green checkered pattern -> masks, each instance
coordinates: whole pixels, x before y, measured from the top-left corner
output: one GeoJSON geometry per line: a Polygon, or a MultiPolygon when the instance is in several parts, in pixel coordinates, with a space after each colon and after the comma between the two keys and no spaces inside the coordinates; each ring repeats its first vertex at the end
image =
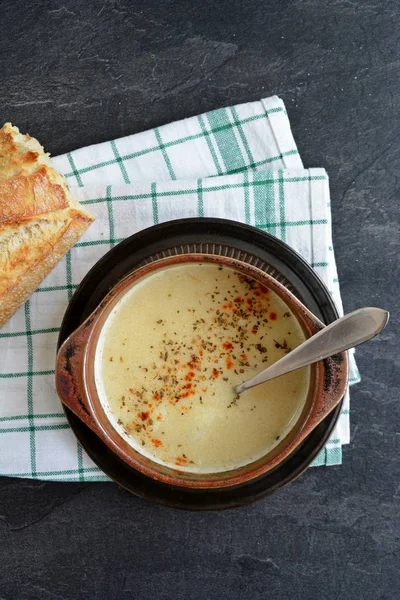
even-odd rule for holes
{"type": "MultiPolygon", "coordinates": [[[[102,481],[108,479],[91,461],[76,440],[65,419],[54,385],[54,363],[59,326],[64,312],[75,288],[87,272],[110,248],[130,235],[154,224],[178,218],[201,216],[228,218],[253,225],[278,237],[298,251],[314,268],[327,285],[338,307],[342,309],[331,234],[331,221],[328,177],[323,169],[304,169],[292,135],[285,108],[280,98],[272,97],[261,101],[218,110],[142,133],[75,151],[53,159],[54,166],[65,175],[74,195],[94,213],[96,221],[78,243],[55,268],[27,302],[0,332],[0,474],[49,480],[80,481],[102,481]]],[[[349,442],[349,399],[347,394],[339,421],[331,438],[314,465],[340,464],[342,444],[349,442]]],[[[351,360],[351,383],[358,381],[359,375],[352,355],[351,360]]]]}

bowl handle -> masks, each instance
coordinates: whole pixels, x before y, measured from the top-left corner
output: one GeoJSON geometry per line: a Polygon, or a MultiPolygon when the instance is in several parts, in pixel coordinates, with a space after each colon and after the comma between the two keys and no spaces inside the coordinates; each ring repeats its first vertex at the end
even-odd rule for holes
{"type": "Polygon", "coordinates": [[[348,383],[348,352],[346,351],[325,359],[318,364],[320,380],[319,386],[320,390],[319,396],[312,409],[303,428],[299,434],[302,442],[308,435],[339,403],[342,399],[346,391],[348,383]]]}
{"type": "Polygon", "coordinates": [[[97,434],[102,433],[93,417],[92,412],[85,393],[84,372],[84,362],[86,349],[92,330],[93,318],[89,318],[63,342],[57,353],[55,375],[57,392],[63,404],[67,407],[97,434]]]}

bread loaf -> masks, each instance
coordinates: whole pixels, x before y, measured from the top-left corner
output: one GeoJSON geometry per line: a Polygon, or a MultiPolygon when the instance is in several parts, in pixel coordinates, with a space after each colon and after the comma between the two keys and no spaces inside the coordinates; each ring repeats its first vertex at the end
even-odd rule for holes
{"type": "Polygon", "coordinates": [[[37,140],[27,135],[20,134],[18,129],[7,122],[0,130],[0,326],[1,328],[22,303],[26,301],[38,286],[68,250],[72,248],[94,219],[72,196],[64,178],[52,168],[49,157],[37,140]]]}

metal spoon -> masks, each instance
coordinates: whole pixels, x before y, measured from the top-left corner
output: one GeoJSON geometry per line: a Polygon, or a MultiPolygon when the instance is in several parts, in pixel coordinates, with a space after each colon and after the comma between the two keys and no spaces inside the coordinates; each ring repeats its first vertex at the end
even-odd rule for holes
{"type": "Polygon", "coordinates": [[[369,307],[359,309],[338,319],[323,329],[272,365],[253,377],[237,386],[234,391],[238,394],[267,381],[316,362],[366,342],[381,332],[387,324],[389,319],[389,312],[379,308],[369,307]]]}

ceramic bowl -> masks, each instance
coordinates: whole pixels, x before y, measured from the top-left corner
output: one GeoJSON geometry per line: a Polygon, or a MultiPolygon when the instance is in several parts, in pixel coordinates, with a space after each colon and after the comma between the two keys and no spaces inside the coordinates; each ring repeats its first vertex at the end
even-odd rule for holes
{"type": "Polygon", "coordinates": [[[253,264],[243,261],[239,255],[228,256],[210,253],[188,252],[165,257],[144,265],[118,282],[81,326],[64,341],[58,352],[56,368],[56,383],[58,393],[63,403],[71,410],[124,462],[147,477],[165,484],[192,489],[204,488],[215,489],[239,485],[259,477],[282,464],[301,444],[318,425],[341,401],[348,383],[348,353],[343,353],[312,365],[309,392],[305,406],[298,420],[287,436],[270,452],[261,458],[240,468],[217,474],[196,474],[164,466],[143,455],[127,443],[113,427],[100,401],[95,382],[94,365],[97,344],[103,327],[110,313],[123,295],[145,277],[173,265],[195,262],[208,262],[232,268],[266,286],[279,295],[297,317],[306,337],[312,336],[324,327],[320,320],[314,315],[283,285],[273,277],[253,264]]]}

